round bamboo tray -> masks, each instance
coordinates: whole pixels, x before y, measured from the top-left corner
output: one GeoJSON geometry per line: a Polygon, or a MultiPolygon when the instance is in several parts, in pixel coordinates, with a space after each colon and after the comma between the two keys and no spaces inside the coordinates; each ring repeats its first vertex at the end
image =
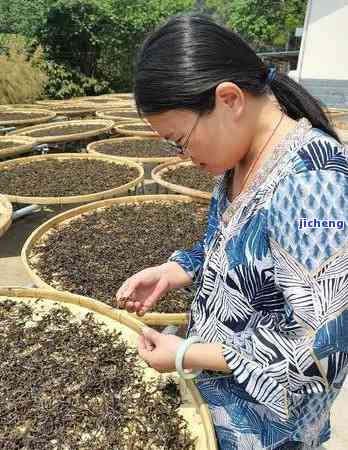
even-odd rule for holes
{"type": "Polygon", "coordinates": [[[128,109],[124,109],[110,108],[111,109],[100,110],[96,112],[97,117],[104,119],[108,119],[113,120],[116,122],[127,122],[127,123],[134,120],[139,122],[141,120],[136,110],[132,109],[126,110],[128,109]]]}
{"type": "MultiPolygon", "coordinates": [[[[63,223],[66,223],[86,213],[91,213],[101,208],[106,208],[115,205],[151,203],[155,201],[182,203],[189,203],[194,201],[193,197],[175,195],[150,195],[123,197],[100,201],[81,206],[62,213],[50,219],[37,228],[27,239],[22,249],[21,258],[27,272],[33,281],[35,285],[42,288],[56,290],[56,289],[45,282],[35,270],[30,267],[30,256],[32,248],[42,239],[44,239],[44,235],[50,232],[63,223]]],[[[176,325],[187,325],[189,313],[164,313],[150,312],[139,318],[139,320],[147,324],[160,326],[173,324],[176,325]]],[[[137,314],[133,313],[129,315],[138,318],[137,314]]]]}
{"type": "Polygon", "coordinates": [[[0,237],[7,231],[11,224],[12,220],[12,214],[13,212],[12,205],[8,199],[7,200],[6,196],[0,195],[0,237]]]}
{"type": "Polygon", "coordinates": [[[88,124],[93,125],[100,125],[100,127],[96,130],[87,131],[70,134],[62,135],[57,136],[51,135],[36,137],[34,137],[38,144],[47,143],[67,142],[86,139],[86,138],[93,137],[111,130],[114,126],[114,122],[109,120],[95,119],[88,120],[75,120],[55,123],[24,128],[14,132],[9,133],[9,135],[22,135],[30,137],[32,133],[38,130],[48,130],[60,128],[66,128],[67,130],[72,126],[84,125],[88,124]]]}
{"type": "MultiPolygon", "coordinates": [[[[122,144],[128,142],[138,142],[140,143],[145,139],[141,137],[124,137],[122,138],[114,138],[93,142],[87,145],[87,152],[93,154],[101,154],[105,155],[107,153],[103,153],[100,151],[97,149],[105,143],[112,144],[122,147],[122,144]]],[[[122,158],[139,163],[144,164],[159,164],[165,162],[176,162],[181,160],[177,157],[173,156],[163,157],[132,157],[117,155],[117,158],[122,158]]],[[[158,137],[151,137],[150,139],[158,140],[158,137]]]]}
{"type": "Polygon", "coordinates": [[[42,105],[44,107],[56,112],[58,114],[63,114],[69,117],[83,116],[88,115],[94,115],[96,112],[96,107],[94,104],[85,102],[60,102],[58,103],[53,103],[42,105]]]}
{"type": "Polygon", "coordinates": [[[34,104],[12,104],[0,105],[0,109],[43,109],[36,103],[34,104]]]}
{"type": "Polygon", "coordinates": [[[129,104],[125,104],[113,101],[110,100],[110,101],[103,103],[94,103],[94,105],[97,111],[103,111],[111,109],[132,109],[130,105],[129,104]]]}
{"type": "Polygon", "coordinates": [[[14,156],[25,153],[31,151],[33,147],[37,142],[35,139],[24,136],[8,136],[0,136],[0,146],[5,143],[9,143],[8,147],[2,148],[0,150],[0,159],[14,156]]]}
{"type": "Polygon", "coordinates": [[[101,96],[98,96],[94,97],[83,97],[78,100],[81,102],[87,102],[91,103],[100,107],[109,107],[109,108],[113,106],[127,106],[130,104],[129,101],[125,100],[121,100],[113,98],[109,98],[101,96]]]}
{"type": "MultiPolygon", "coordinates": [[[[64,292],[63,293],[40,289],[28,289],[12,287],[0,287],[0,301],[7,299],[14,301],[26,302],[35,306],[38,298],[46,311],[56,306],[57,303],[68,308],[75,317],[82,318],[88,313],[92,312],[97,322],[104,324],[111,333],[113,331],[120,332],[123,339],[127,342],[129,346],[137,348],[138,337],[144,324],[120,310],[114,309],[100,302],[64,292]]],[[[196,450],[218,450],[215,432],[208,406],[204,401],[193,381],[189,380],[183,380],[174,373],[170,374],[174,377],[178,385],[183,403],[179,408],[179,412],[185,418],[188,423],[191,434],[196,440],[196,450]]],[[[159,373],[150,367],[143,363],[144,373],[144,379],[151,379],[159,377],[159,373]]]]}
{"type": "Polygon", "coordinates": [[[339,118],[334,120],[334,124],[338,129],[347,130],[348,130],[348,112],[347,114],[340,116],[339,117],[339,118]]]}
{"type": "Polygon", "coordinates": [[[22,109],[6,108],[6,114],[22,114],[28,117],[24,119],[18,119],[14,118],[9,120],[0,120],[0,126],[22,126],[26,125],[43,123],[47,122],[57,116],[55,112],[37,108],[37,109],[24,108],[22,109]],[[31,113],[40,114],[40,117],[31,117],[31,113]]]}
{"type": "Polygon", "coordinates": [[[341,139],[344,144],[348,146],[348,129],[345,129],[337,128],[335,129],[341,139]]]}
{"type": "Polygon", "coordinates": [[[64,153],[60,154],[42,155],[16,159],[0,163],[0,177],[2,170],[6,170],[24,164],[36,161],[59,160],[72,160],[85,159],[105,161],[112,164],[125,165],[136,168],[138,172],[138,176],[133,181],[118,187],[91,194],[80,195],[61,197],[46,197],[24,196],[5,194],[8,200],[15,203],[34,204],[68,204],[90,202],[117,196],[121,194],[126,193],[132,188],[141,183],[144,177],[144,171],[143,167],[135,162],[104,155],[76,154],[77,153],[64,153]]]}
{"type": "Polygon", "coordinates": [[[133,93],[112,93],[110,94],[104,94],[102,95],[103,97],[116,98],[130,100],[134,100],[134,96],[133,93]]]}
{"type": "Polygon", "coordinates": [[[348,109],[346,108],[328,108],[326,111],[332,118],[339,117],[339,116],[348,114],[348,109]]]}
{"type": "MultiPolygon", "coordinates": [[[[80,105],[81,103],[82,102],[77,99],[69,99],[65,100],[44,100],[36,101],[36,104],[42,106],[48,107],[52,107],[52,108],[61,106],[70,105],[80,105]]],[[[88,103],[88,106],[92,105],[92,103],[88,103]]],[[[87,107],[87,105],[84,106],[87,107]]]]}
{"type": "MultiPolygon", "coordinates": [[[[115,155],[119,158],[130,160],[138,163],[142,165],[144,169],[145,178],[151,178],[151,173],[154,168],[159,164],[166,162],[175,162],[181,160],[177,157],[172,156],[162,157],[135,157],[121,156],[115,155]]],[[[120,147],[122,153],[122,144],[131,141],[135,141],[141,143],[145,139],[151,139],[158,140],[157,137],[146,138],[140,137],[122,137],[120,138],[115,138],[93,142],[87,145],[87,152],[93,154],[108,154],[106,153],[101,153],[103,152],[98,150],[104,143],[113,144],[120,147]]],[[[110,157],[114,155],[109,155],[110,157]]]]}
{"type": "Polygon", "coordinates": [[[138,130],[133,127],[136,127],[140,125],[144,127],[144,128],[148,126],[145,123],[140,120],[139,122],[134,121],[130,121],[126,123],[117,124],[114,129],[120,134],[126,136],[150,137],[159,137],[159,133],[151,131],[151,127],[148,127],[149,131],[145,130],[138,130]]]}
{"type": "Polygon", "coordinates": [[[174,169],[181,166],[193,166],[191,161],[179,161],[175,162],[167,162],[156,167],[152,171],[151,175],[153,180],[157,182],[160,185],[168,189],[168,190],[192,197],[201,199],[201,200],[206,202],[210,202],[212,195],[211,193],[198,190],[166,181],[162,178],[163,174],[170,170],[174,169]]]}

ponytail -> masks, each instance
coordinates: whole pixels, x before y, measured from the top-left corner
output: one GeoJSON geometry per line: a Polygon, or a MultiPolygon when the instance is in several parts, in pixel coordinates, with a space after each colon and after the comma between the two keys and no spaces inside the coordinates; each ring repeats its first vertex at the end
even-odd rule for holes
{"type": "Polygon", "coordinates": [[[339,142],[341,142],[339,137],[335,131],[320,101],[316,99],[304,88],[285,74],[277,73],[273,80],[269,82],[270,87],[274,95],[277,99],[279,103],[290,117],[295,120],[305,117],[309,120],[314,127],[323,131],[333,137],[339,142]]]}

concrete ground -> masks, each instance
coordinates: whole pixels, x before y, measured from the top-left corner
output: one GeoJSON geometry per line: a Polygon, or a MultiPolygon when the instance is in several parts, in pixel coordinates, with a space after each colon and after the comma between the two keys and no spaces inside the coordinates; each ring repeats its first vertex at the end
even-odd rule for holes
{"type": "MultiPolygon", "coordinates": [[[[40,224],[46,221],[50,218],[68,209],[78,206],[79,205],[60,207],[53,206],[45,207],[42,211],[34,213],[26,217],[21,218],[12,223],[10,228],[5,235],[0,238],[0,286],[15,286],[30,287],[32,283],[22,264],[20,256],[21,249],[25,241],[32,231],[36,229],[40,224]]],[[[348,379],[334,406],[332,413],[332,437],[330,441],[321,447],[321,450],[348,450],[348,410],[347,406],[348,400],[348,379]]],[[[146,193],[156,193],[151,184],[145,188],[146,193]]]]}

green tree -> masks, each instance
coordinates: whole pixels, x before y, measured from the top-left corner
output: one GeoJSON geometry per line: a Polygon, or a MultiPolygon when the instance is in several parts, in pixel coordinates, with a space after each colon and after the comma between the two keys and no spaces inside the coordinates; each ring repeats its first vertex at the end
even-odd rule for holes
{"type": "Polygon", "coordinates": [[[134,0],[130,2],[127,0],[107,0],[109,3],[109,9],[114,21],[114,30],[109,42],[113,44],[106,47],[103,56],[101,63],[103,70],[107,72],[108,79],[113,79],[112,83],[123,89],[128,90],[132,88],[132,83],[134,68],[134,62],[138,50],[146,36],[163,22],[171,16],[180,13],[193,11],[195,7],[195,0],[134,0]]]}
{"type": "Polygon", "coordinates": [[[36,27],[40,25],[46,18],[47,12],[51,4],[56,0],[0,0],[0,33],[5,33],[20,34],[29,37],[33,37],[35,34],[36,27]]]}
{"type": "Polygon", "coordinates": [[[251,45],[260,50],[267,47],[280,48],[284,48],[292,35],[296,27],[303,27],[306,5],[306,1],[302,0],[228,0],[206,0],[205,5],[215,12],[213,13],[222,23],[241,34],[251,45]]]}
{"type": "Polygon", "coordinates": [[[45,48],[49,60],[53,60],[58,64],[66,65],[73,69],[78,71],[87,76],[96,76],[97,61],[101,56],[102,50],[108,43],[108,39],[113,30],[114,26],[113,21],[103,3],[97,0],[57,0],[48,8],[46,19],[38,29],[36,36],[41,45],[45,48]]]}

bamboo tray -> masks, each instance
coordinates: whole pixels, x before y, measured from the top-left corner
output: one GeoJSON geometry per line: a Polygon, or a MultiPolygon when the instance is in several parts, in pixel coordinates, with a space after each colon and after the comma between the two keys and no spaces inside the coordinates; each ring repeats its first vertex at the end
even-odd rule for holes
{"type": "MultiPolygon", "coordinates": [[[[155,201],[178,202],[189,203],[195,201],[192,197],[175,195],[149,195],[125,197],[100,201],[81,206],[62,213],[50,219],[37,228],[27,239],[22,249],[21,258],[27,272],[33,281],[35,285],[42,288],[56,290],[56,289],[45,282],[35,270],[30,267],[30,257],[32,248],[42,239],[44,239],[44,235],[50,232],[60,225],[78,217],[86,213],[91,213],[99,209],[117,205],[147,203],[151,203],[155,201]]],[[[135,313],[129,315],[137,318],[143,322],[152,325],[185,325],[188,323],[189,313],[164,313],[150,312],[139,318],[135,313]]]]}
{"type": "Polygon", "coordinates": [[[24,108],[22,109],[7,108],[2,111],[6,111],[6,114],[12,114],[10,113],[16,114],[20,113],[28,117],[23,119],[1,120],[0,118],[0,126],[22,126],[26,125],[43,123],[47,122],[57,116],[55,112],[37,108],[37,109],[24,108]],[[40,114],[40,117],[31,117],[31,113],[40,114]]]}
{"type": "Polygon", "coordinates": [[[11,224],[12,220],[12,214],[13,212],[12,205],[8,199],[4,196],[0,194],[0,237],[8,230],[11,224]]]}
{"type": "Polygon", "coordinates": [[[212,194],[208,192],[198,190],[184,186],[168,182],[162,178],[163,174],[172,169],[177,167],[184,166],[191,166],[193,165],[191,161],[185,161],[181,162],[167,162],[158,166],[153,169],[151,173],[152,179],[162,186],[172,191],[182,194],[201,199],[201,200],[206,202],[210,202],[212,194]]]}
{"type": "Polygon", "coordinates": [[[141,120],[136,110],[132,109],[126,109],[108,108],[110,109],[101,110],[97,111],[96,116],[103,119],[108,119],[113,120],[116,122],[122,121],[125,122],[129,122],[134,120],[139,122],[141,120]]]}
{"type": "Polygon", "coordinates": [[[337,133],[345,145],[348,145],[348,129],[345,129],[337,128],[335,129],[337,133]]]}
{"type": "Polygon", "coordinates": [[[0,159],[14,156],[25,153],[31,151],[33,147],[37,142],[35,139],[24,136],[4,136],[0,136],[0,145],[8,142],[10,146],[0,149],[0,159]]]}
{"type": "Polygon", "coordinates": [[[57,114],[61,114],[65,115],[69,117],[82,116],[89,114],[94,115],[97,109],[94,104],[85,102],[61,102],[57,103],[52,103],[48,104],[48,103],[41,105],[44,107],[51,110],[56,112],[57,114]]]}
{"type": "Polygon", "coordinates": [[[96,130],[87,131],[70,134],[68,130],[66,135],[53,136],[51,135],[37,137],[33,137],[39,144],[44,143],[49,143],[68,142],[90,138],[109,131],[114,127],[114,122],[109,120],[95,119],[91,119],[89,120],[76,120],[52,123],[53,124],[39,125],[29,127],[13,132],[9,133],[9,135],[22,135],[30,137],[32,133],[38,130],[46,130],[62,128],[66,128],[67,130],[72,126],[84,125],[88,124],[93,125],[100,125],[100,127],[96,130]]]}
{"type": "Polygon", "coordinates": [[[135,121],[130,121],[126,123],[117,124],[114,129],[120,134],[126,136],[150,137],[159,137],[159,133],[151,131],[151,129],[149,126],[149,131],[145,130],[137,130],[135,127],[139,126],[146,127],[148,126],[144,123],[140,119],[139,122],[135,121]]]}
{"type": "MultiPolygon", "coordinates": [[[[115,138],[93,142],[87,145],[87,152],[93,154],[100,154],[104,155],[107,153],[103,153],[100,151],[97,149],[105,143],[114,144],[122,146],[122,143],[132,141],[137,141],[141,142],[144,138],[138,137],[125,137],[121,138],[115,138]]],[[[179,158],[174,156],[162,157],[132,157],[117,155],[117,158],[122,158],[142,164],[157,164],[170,161],[172,163],[180,160],[179,158]]],[[[158,137],[155,137],[154,140],[158,140],[158,137]]],[[[112,155],[107,154],[107,155],[111,157],[112,155]]]]}
{"type": "Polygon", "coordinates": [[[4,104],[0,106],[0,109],[38,109],[42,109],[42,108],[38,103],[32,104],[27,104],[23,103],[25,104],[4,104]]]}
{"type": "MultiPolygon", "coordinates": [[[[39,299],[44,307],[44,312],[53,307],[58,303],[68,308],[75,317],[83,318],[88,313],[92,312],[97,322],[105,324],[110,332],[115,331],[121,333],[123,339],[127,342],[129,346],[137,347],[138,336],[141,332],[143,324],[122,311],[114,309],[100,302],[64,292],[63,293],[40,289],[29,289],[10,287],[0,287],[0,301],[7,299],[15,301],[25,302],[35,306],[35,302],[39,299]]],[[[183,404],[179,407],[179,411],[188,423],[191,434],[196,440],[196,450],[218,450],[214,427],[207,404],[203,400],[195,384],[190,380],[183,380],[174,373],[172,373],[179,387],[183,404]]],[[[144,363],[142,363],[145,379],[159,377],[159,373],[144,363]]]]}
{"type": "Polygon", "coordinates": [[[134,100],[134,96],[133,93],[112,93],[110,94],[103,94],[103,97],[114,98],[118,98],[124,100],[122,99],[130,100],[134,100]]]}
{"type": "Polygon", "coordinates": [[[334,124],[338,129],[347,130],[348,130],[348,113],[344,114],[346,115],[339,116],[338,120],[334,119],[334,124]]]}
{"type": "Polygon", "coordinates": [[[1,175],[1,171],[16,166],[29,163],[34,161],[86,159],[95,160],[100,160],[108,162],[112,164],[118,164],[125,165],[136,168],[138,172],[138,176],[133,181],[118,187],[103,191],[91,194],[80,195],[61,197],[48,197],[22,196],[6,194],[5,195],[9,201],[17,203],[32,204],[68,204],[90,202],[117,196],[127,192],[134,187],[141,183],[144,177],[144,171],[143,167],[135,162],[104,155],[76,154],[75,153],[65,153],[61,154],[42,155],[16,159],[0,163],[0,177],[1,175]]]}

